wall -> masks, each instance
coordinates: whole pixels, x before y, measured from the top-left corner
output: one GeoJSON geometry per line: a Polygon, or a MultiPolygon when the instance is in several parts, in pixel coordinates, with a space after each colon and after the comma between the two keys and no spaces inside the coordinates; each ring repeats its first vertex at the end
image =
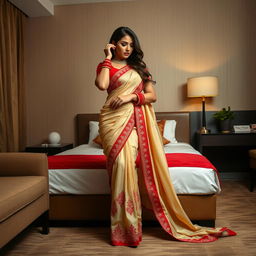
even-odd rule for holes
{"type": "Polygon", "coordinates": [[[256,1],[252,0],[142,0],[138,1],[87,4],[55,7],[55,15],[51,17],[33,18],[27,18],[24,24],[25,34],[25,61],[27,116],[27,144],[41,143],[52,130],[60,132],[63,142],[74,142],[74,118],[77,113],[92,113],[99,112],[106,96],[105,92],[98,91],[94,85],[95,69],[98,63],[104,59],[103,49],[114,29],[123,25],[131,27],[138,34],[145,56],[145,60],[154,78],[157,82],[156,89],[159,100],[154,104],[156,111],[191,111],[200,110],[201,105],[200,99],[186,99],[186,82],[188,77],[203,75],[215,75],[219,77],[220,87],[219,97],[207,100],[207,110],[214,110],[230,105],[233,110],[245,110],[256,109],[256,87],[254,83],[254,69],[256,62],[256,52],[255,48],[256,38],[254,25],[256,17],[256,1]]]}

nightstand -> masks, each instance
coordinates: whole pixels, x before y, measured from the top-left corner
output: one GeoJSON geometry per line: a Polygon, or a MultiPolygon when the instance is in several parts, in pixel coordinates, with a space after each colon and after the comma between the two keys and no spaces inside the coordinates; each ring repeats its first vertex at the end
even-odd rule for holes
{"type": "Polygon", "coordinates": [[[43,146],[40,144],[31,146],[27,146],[25,150],[27,152],[41,153],[45,153],[49,156],[57,154],[69,149],[72,149],[73,147],[73,143],[63,143],[61,144],[56,146],[52,146],[48,144],[48,146],[43,146]]]}
{"type": "Polygon", "coordinates": [[[224,134],[220,133],[202,134],[197,133],[197,143],[198,149],[202,154],[206,155],[209,160],[219,169],[227,173],[227,169],[234,168],[247,171],[247,176],[251,187],[251,182],[252,176],[249,171],[249,159],[248,150],[256,147],[256,133],[232,133],[224,134]],[[209,151],[215,148],[216,150],[211,152],[209,151]]]}
{"type": "Polygon", "coordinates": [[[204,147],[225,147],[223,146],[230,147],[243,147],[241,146],[248,147],[255,147],[256,145],[256,133],[226,133],[228,134],[219,133],[201,134],[197,133],[197,143],[198,149],[202,154],[203,152],[204,147]]]}

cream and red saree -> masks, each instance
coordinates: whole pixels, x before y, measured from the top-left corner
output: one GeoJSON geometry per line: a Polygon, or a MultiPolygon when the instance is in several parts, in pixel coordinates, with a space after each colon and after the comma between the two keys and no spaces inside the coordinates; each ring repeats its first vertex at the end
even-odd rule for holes
{"type": "Polygon", "coordinates": [[[111,237],[113,245],[122,245],[135,246],[139,244],[142,238],[141,209],[140,194],[138,176],[144,177],[143,182],[145,188],[140,191],[146,191],[152,208],[156,217],[165,231],[177,240],[191,242],[210,242],[215,241],[219,236],[234,235],[236,233],[226,228],[206,228],[192,224],[183,209],[176,194],[169,175],[168,168],[160,134],[157,125],[153,108],[150,104],[139,106],[129,103],[123,105],[117,109],[110,109],[110,102],[119,95],[127,95],[136,92],[142,92],[143,88],[143,83],[141,78],[137,72],[126,65],[125,67],[117,71],[111,79],[107,99],[101,111],[100,118],[100,134],[103,144],[104,152],[107,157],[107,167],[110,179],[112,201],[111,202],[111,237]],[[140,168],[137,169],[135,162],[138,154],[140,154],[140,168]]]}

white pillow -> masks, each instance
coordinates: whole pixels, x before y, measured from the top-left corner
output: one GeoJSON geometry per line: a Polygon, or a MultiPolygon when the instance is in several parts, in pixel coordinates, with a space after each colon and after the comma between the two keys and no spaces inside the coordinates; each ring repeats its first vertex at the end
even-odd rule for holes
{"type": "Polygon", "coordinates": [[[174,120],[166,120],[164,130],[163,136],[172,143],[178,143],[178,142],[175,137],[176,121],[174,120]]]}
{"type": "Polygon", "coordinates": [[[92,141],[98,136],[99,132],[99,122],[97,121],[89,121],[89,139],[88,144],[94,144],[92,145],[96,144],[92,141]]]}

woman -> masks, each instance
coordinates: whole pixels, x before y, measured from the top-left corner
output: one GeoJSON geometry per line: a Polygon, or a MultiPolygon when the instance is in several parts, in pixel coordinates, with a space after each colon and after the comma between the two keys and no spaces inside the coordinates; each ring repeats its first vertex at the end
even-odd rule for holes
{"type": "Polygon", "coordinates": [[[107,161],[107,168],[109,173],[112,199],[111,204],[111,233],[112,245],[123,245],[135,247],[140,243],[142,237],[140,193],[146,191],[151,206],[158,220],[166,232],[178,240],[192,242],[211,242],[221,236],[236,235],[233,231],[226,228],[205,228],[192,224],[181,206],[171,183],[161,137],[157,125],[154,112],[151,103],[156,101],[156,94],[154,88],[154,84],[143,60],[143,54],[137,37],[133,31],[126,27],[119,27],[113,33],[109,42],[104,49],[106,57],[104,61],[98,65],[95,83],[100,90],[107,90],[108,96],[100,115],[99,131],[107,161]],[[140,166],[137,176],[136,161],[138,154],[140,158],[140,166]],[[137,178],[141,175],[143,180],[137,178]],[[142,187],[141,191],[138,184],[142,187]]]}

